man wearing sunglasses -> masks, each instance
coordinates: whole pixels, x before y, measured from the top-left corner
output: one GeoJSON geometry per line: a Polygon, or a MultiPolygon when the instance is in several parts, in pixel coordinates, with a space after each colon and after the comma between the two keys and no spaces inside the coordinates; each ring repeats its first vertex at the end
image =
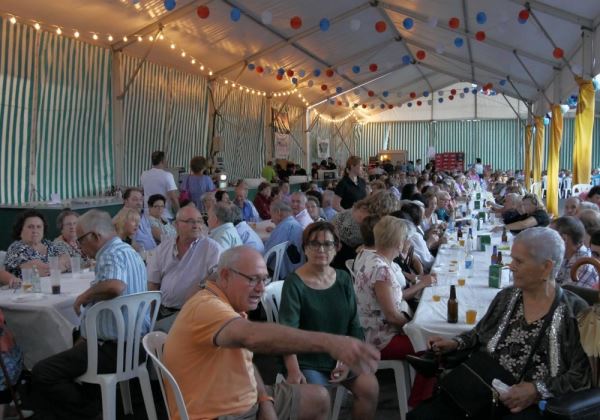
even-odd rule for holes
{"type": "MultiPolygon", "coordinates": [[[[270,387],[264,385],[259,373],[252,363],[253,351],[265,354],[328,353],[334,358],[346,364],[357,374],[376,371],[379,353],[374,347],[350,337],[300,330],[272,323],[247,321],[246,313],[256,308],[268,282],[268,272],[263,257],[255,250],[245,245],[225,251],[221,256],[217,272],[207,283],[206,288],[195,295],[186,303],[171,329],[164,348],[163,361],[179,384],[190,418],[218,418],[231,415],[228,419],[247,419],[251,418],[272,419],[326,419],[329,413],[329,396],[325,388],[317,385],[294,385],[283,383],[270,387]]],[[[177,407],[171,393],[169,394],[169,407],[177,407]]]]}

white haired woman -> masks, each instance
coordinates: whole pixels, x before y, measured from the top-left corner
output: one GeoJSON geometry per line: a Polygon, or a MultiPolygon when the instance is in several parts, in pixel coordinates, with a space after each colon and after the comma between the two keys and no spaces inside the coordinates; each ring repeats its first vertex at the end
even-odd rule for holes
{"type": "MultiPolygon", "coordinates": [[[[515,239],[511,252],[512,261],[510,265],[514,281],[514,287],[505,288],[497,294],[485,315],[473,329],[452,339],[433,337],[429,340],[430,348],[438,354],[459,350],[473,350],[469,360],[477,359],[484,370],[502,379],[509,387],[506,393],[500,393],[499,419],[542,419],[536,404],[538,400],[560,396],[570,392],[590,388],[591,372],[589,361],[581,346],[576,315],[588,305],[582,299],[570,292],[562,289],[554,282],[564,256],[564,244],[559,234],[552,229],[541,227],[532,227],[520,233],[515,239]]],[[[408,419],[462,419],[465,415],[465,405],[455,399],[458,404],[449,404],[442,394],[409,412],[408,419]]],[[[481,386],[470,389],[470,400],[476,399],[481,386]]]]}

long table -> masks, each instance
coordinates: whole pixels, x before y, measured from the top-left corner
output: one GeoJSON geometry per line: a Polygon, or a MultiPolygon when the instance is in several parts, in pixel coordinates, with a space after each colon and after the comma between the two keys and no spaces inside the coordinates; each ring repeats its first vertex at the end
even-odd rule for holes
{"type": "MultiPolygon", "coordinates": [[[[450,240],[448,244],[442,245],[438,253],[432,270],[437,273],[437,285],[425,288],[416,312],[412,320],[404,326],[404,331],[410,339],[415,351],[422,351],[427,349],[427,341],[430,337],[435,335],[447,338],[451,338],[475,327],[466,323],[465,314],[468,309],[477,310],[477,322],[485,314],[492,300],[501,289],[488,287],[488,277],[490,261],[490,255],[484,252],[478,251],[471,252],[474,257],[474,266],[472,277],[468,277],[464,268],[465,250],[454,241],[450,240]],[[454,324],[447,323],[447,304],[450,292],[450,285],[456,285],[457,298],[459,307],[458,323],[454,324]],[[466,282],[464,286],[458,286],[458,278],[465,278],[466,282]],[[441,296],[439,301],[433,301],[433,294],[441,296]]],[[[501,234],[491,232],[487,226],[478,233],[491,234],[493,244],[501,246],[501,234]]],[[[509,286],[509,273],[506,267],[502,270],[502,287],[509,286]]],[[[508,258],[509,253],[505,248],[501,253],[508,258]]]]}
{"type": "Polygon", "coordinates": [[[94,272],[83,272],[76,275],[66,274],[61,275],[61,295],[51,295],[50,277],[41,278],[42,293],[25,293],[20,290],[15,291],[8,289],[0,290],[0,307],[4,313],[7,324],[15,336],[16,341],[25,353],[25,364],[30,368],[38,361],[72,347],[72,329],[79,325],[80,321],[73,308],[76,297],[88,288],[94,277],[94,272]]]}

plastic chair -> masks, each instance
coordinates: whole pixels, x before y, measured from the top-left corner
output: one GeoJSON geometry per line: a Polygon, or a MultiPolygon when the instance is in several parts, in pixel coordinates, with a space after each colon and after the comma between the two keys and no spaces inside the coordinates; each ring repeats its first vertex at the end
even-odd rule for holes
{"type": "Polygon", "coordinates": [[[572,178],[570,177],[564,177],[562,183],[562,187],[564,192],[563,194],[563,198],[567,198],[571,196],[572,194],[572,178]]]}
{"type": "Polygon", "coordinates": [[[411,389],[411,382],[409,366],[405,361],[395,360],[381,360],[378,365],[378,370],[384,370],[389,369],[393,370],[394,374],[400,417],[401,419],[405,419],[408,411],[407,390],[411,389]]]}
{"type": "MultiPolygon", "coordinates": [[[[157,291],[126,295],[97,303],[86,312],[85,325],[87,336],[87,343],[88,365],[86,373],[76,379],[82,382],[92,383],[100,385],[102,397],[103,420],[114,420],[116,416],[116,386],[119,382],[125,414],[133,413],[128,381],[133,378],[138,378],[141,386],[147,417],[151,420],[157,419],[148,372],[145,361],[140,362],[139,353],[145,319],[153,304],[156,309],[160,304],[162,294],[157,291]],[[112,314],[117,331],[117,365],[114,373],[104,374],[98,374],[98,338],[97,323],[99,316],[103,311],[112,314]]],[[[154,310],[151,316],[150,331],[153,328],[158,311],[154,310]]]]}
{"type": "Polygon", "coordinates": [[[282,264],[289,241],[286,241],[273,247],[266,252],[264,256],[265,263],[269,263],[271,256],[275,255],[275,267],[273,271],[272,280],[275,281],[280,281],[279,275],[281,268],[281,264],[282,264]]]}
{"type": "Polygon", "coordinates": [[[267,285],[261,299],[262,304],[265,310],[268,322],[278,323],[278,314],[281,298],[282,289],[284,281],[273,281],[267,285]]]}
{"type": "Polygon", "coordinates": [[[592,187],[590,184],[577,184],[572,186],[572,194],[573,196],[577,196],[582,193],[585,192],[589,191],[592,187]]]}
{"type": "Polygon", "coordinates": [[[534,194],[538,195],[541,190],[541,183],[539,182],[535,182],[530,185],[530,190],[528,191],[532,194],[534,194]]]}
{"type": "Polygon", "coordinates": [[[162,362],[163,348],[168,334],[161,331],[156,331],[148,334],[143,338],[142,342],[145,350],[152,360],[155,371],[158,377],[164,402],[167,409],[169,420],[171,419],[170,411],[165,386],[165,378],[167,379],[175,398],[179,415],[182,420],[189,420],[189,418],[181,390],[174,377],[162,362]]]}
{"type": "Polygon", "coordinates": [[[6,251],[0,251],[0,270],[4,270],[4,265],[6,257],[6,251]]]}

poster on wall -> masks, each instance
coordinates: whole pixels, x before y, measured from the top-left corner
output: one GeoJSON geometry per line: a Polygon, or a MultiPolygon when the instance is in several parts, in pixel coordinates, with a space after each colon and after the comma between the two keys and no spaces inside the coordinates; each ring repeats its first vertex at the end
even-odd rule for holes
{"type": "Polygon", "coordinates": [[[317,154],[319,159],[326,159],[330,156],[329,147],[329,139],[326,139],[318,138],[317,147],[317,154]]]}
{"type": "Polygon", "coordinates": [[[287,160],[289,156],[290,150],[290,135],[288,134],[275,133],[275,159],[283,159],[287,160]]]}

